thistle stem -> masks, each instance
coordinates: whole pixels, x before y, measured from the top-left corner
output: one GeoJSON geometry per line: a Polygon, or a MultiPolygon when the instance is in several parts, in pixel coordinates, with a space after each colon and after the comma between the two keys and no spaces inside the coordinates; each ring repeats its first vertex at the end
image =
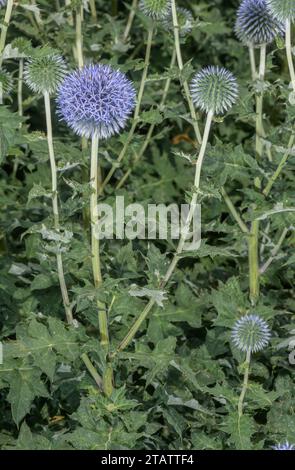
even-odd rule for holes
{"type": "MultiPolygon", "coordinates": [[[[55,157],[53,144],[52,123],[51,114],[50,97],[48,92],[44,92],[44,97],[47,131],[47,137],[49,156],[51,169],[52,187],[52,200],[54,223],[54,227],[56,231],[60,231],[59,211],[58,204],[57,179],[57,173],[55,157]]],[[[73,324],[73,318],[71,305],[69,299],[68,292],[65,280],[62,257],[60,251],[56,255],[58,276],[59,280],[62,297],[67,320],[69,324],[73,324]]]]}
{"type": "Polygon", "coordinates": [[[133,123],[125,143],[116,161],[112,166],[106,177],[101,185],[99,195],[103,192],[106,186],[115,172],[119,164],[123,159],[129,147],[131,141],[134,135],[138,123],[140,111],[146,83],[147,77],[150,62],[151,48],[152,48],[153,32],[154,32],[153,27],[149,29],[146,50],[144,67],[139,90],[137,100],[137,102],[133,118],[133,123]]]}
{"type": "Polygon", "coordinates": [[[83,55],[83,45],[82,24],[82,20],[83,8],[82,6],[77,9],[76,14],[76,50],[78,66],[80,68],[82,68],[84,64],[83,55]]]}
{"type": "MultiPolygon", "coordinates": [[[[198,196],[197,191],[200,187],[200,179],[202,167],[206,150],[211,127],[213,118],[213,113],[209,111],[207,118],[201,147],[196,165],[194,184],[195,189],[190,204],[190,210],[183,228],[181,236],[175,253],[167,271],[163,279],[160,284],[160,288],[163,289],[169,281],[177,265],[180,256],[183,250],[192,220],[194,214],[198,196]]],[[[132,326],[130,330],[117,348],[117,352],[120,352],[126,348],[130,343],[153,307],[155,303],[155,300],[151,299],[132,326]]]]}
{"type": "Polygon", "coordinates": [[[244,366],[245,366],[244,375],[243,385],[238,404],[238,414],[240,420],[243,414],[243,405],[248,386],[250,368],[251,356],[251,350],[248,350],[246,356],[246,360],[244,366]]]}
{"type": "Polygon", "coordinates": [[[8,28],[9,26],[12,14],[13,6],[13,1],[15,0],[7,0],[6,10],[3,23],[2,25],[0,39],[0,68],[2,67],[3,59],[3,53],[5,46],[8,28]]]}
{"type": "Polygon", "coordinates": [[[295,138],[295,134],[293,133],[290,138],[289,141],[287,150],[284,154],[276,170],[272,176],[269,180],[264,190],[263,191],[264,196],[268,197],[273,186],[277,179],[281,173],[289,157],[292,153],[292,147],[294,146],[295,138]]]}
{"type": "Polygon", "coordinates": [[[65,0],[65,6],[69,8],[68,19],[69,24],[72,26],[74,25],[74,20],[72,11],[70,10],[71,6],[71,0],[65,0]]]}
{"type": "Polygon", "coordinates": [[[103,383],[101,378],[97,372],[95,368],[88,357],[86,353],[85,353],[81,355],[81,358],[85,365],[88,371],[94,380],[97,385],[99,389],[103,389],[103,383]]]}
{"type": "MultiPolygon", "coordinates": [[[[174,35],[175,47],[178,64],[179,69],[181,74],[184,68],[182,54],[180,45],[179,26],[176,5],[175,0],[171,0],[172,14],[173,19],[174,35]]],[[[187,80],[181,79],[184,90],[187,102],[188,103],[193,123],[193,127],[199,144],[201,144],[202,139],[199,127],[197,120],[197,117],[194,105],[191,96],[189,86],[187,80]]]]}
{"type": "Polygon", "coordinates": [[[234,205],[228,195],[224,187],[221,188],[221,193],[227,206],[231,213],[234,219],[238,224],[242,232],[246,234],[250,234],[247,226],[239,213],[236,209],[234,205]]]}
{"type": "Polygon", "coordinates": [[[128,15],[128,20],[126,26],[123,36],[123,41],[126,42],[129,36],[134,19],[137,7],[138,1],[139,0],[133,0],[130,10],[129,17],[128,15]]]}
{"type": "Polygon", "coordinates": [[[293,89],[294,94],[295,92],[295,72],[293,59],[292,48],[292,37],[291,39],[292,33],[292,28],[290,19],[289,18],[286,22],[286,51],[289,70],[290,74],[291,82],[293,89]]]}
{"type": "MultiPolygon", "coordinates": [[[[260,224],[258,220],[254,220],[251,224],[250,234],[248,241],[248,252],[249,274],[249,297],[253,306],[256,305],[259,298],[260,288],[259,261],[259,234],[260,224]]],[[[256,153],[258,158],[261,158],[263,153],[263,146],[261,138],[264,134],[263,123],[263,94],[261,94],[256,96],[256,153]]],[[[266,67],[266,45],[262,45],[260,49],[260,58],[259,73],[258,77],[260,80],[264,80],[266,67]]]]}
{"type": "MultiPolygon", "coordinates": [[[[90,200],[91,233],[91,253],[94,284],[95,288],[99,288],[102,284],[102,279],[100,257],[100,250],[99,235],[98,231],[99,221],[97,207],[99,191],[98,190],[98,152],[99,138],[96,132],[92,137],[91,148],[91,157],[90,180],[91,193],[90,200]]],[[[103,349],[108,353],[110,344],[109,337],[107,312],[106,311],[106,307],[102,302],[97,300],[99,328],[100,332],[100,343],[103,349]]],[[[108,373],[104,373],[103,384],[104,389],[108,394],[112,394],[113,382],[112,375],[110,366],[107,367],[108,373]]]]}
{"type": "Polygon", "coordinates": [[[255,81],[257,77],[257,71],[256,66],[255,51],[253,45],[250,45],[249,48],[249,52],[250,62],[251,68],[252,80],[255,81]]]}
{"type": "Polygon", "coordinates": [[[284,228],[279,239],[277,243],[271,251],[271,255],[269,258],[263,265],[260,269],[260,274],[264,274],[276,258],[285,239],[290,229],[291,228],[284,228]]]}
{"type": "MultiPolygon", "coordinates": [[[[119,181],[116,186],[116,189],[120,189],[124,184],[130,175],[132,171],[144,154],[151,141],[154,130],[156,126],[152,124],[149,129],[144,142],[140,150],[136,156],[133,167],[128,169],[127,171],[119,181]]],[[[159,107],[162,111],[167,98],[171,83],[171,79],[172,78],[168,77],[165,84],[161,101],[159,107]]],[[[176,53],[174,49],[172,56],[170,66],[170,71],[174,67],[176,59],[176,53]]]]}
{"type": "Polygon", "coordinates": [[[94,21],[98,20],[97,19],[97,12],[96,7],[95,0],[91,0],[89,1],[90,7],[91,15],[94,21]]]}
{"type": "MultiPolygon", "coordinates": [[[[18,91],[17,95],[18,99],[18,113],[20,117],[23,117],[23,76],[24,66],[24,62],[23,58],[20,58],[19,62],[19,66],[18,85],[18,91]]],[[[20,122],[20,127],[21,129],[22,125],[20,122]]]]}

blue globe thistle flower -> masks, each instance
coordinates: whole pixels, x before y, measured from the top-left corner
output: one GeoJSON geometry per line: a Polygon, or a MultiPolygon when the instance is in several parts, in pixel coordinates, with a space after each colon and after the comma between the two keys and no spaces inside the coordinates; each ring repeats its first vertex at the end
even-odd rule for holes
{"type": "Polygon", "coordinates": [[[284,443],[280,443],[274,446],[273,447],[274,450],[286,451],[293,450],[294,452],[295,448],[295,445],[291,444],[287,441],[284,443]]]}
{"type": "Polygon", "coordinates": [[[273,16],[267,4],[266,0],[243,0],[238,10],[235,28],[236,36],[245,44],[258,46],[264,44],[270,43],[279,35],[284,35],[284,27],[283,23],[273,16]]]}
{"type": "Polygon", "coordinates": [[[279,21],[284,21],[289,20],[294,21],[295,19],[295,4],[294,0],[267,0],[267,3],[271,12],[275,18],[276,17],[279,21]]]}
{"type": "Polygon", "coordinates": [[[212,112],[216,115],[221,115],[228,111],[236,101],[238,96],[238,87],[236,79],[232,73],[223,67],[214,66],[210,66],[203,69],[195,75],[191,83],[191,93],[194,104],[203,111],[212,112]]]}
{"type": "MultiPolygon", "coordinates": [[[[192,30],[194,19],[192,14],[188,9],[180,7],[178,7],[177,10],[177,14],[179,29],[179,33],[181,37],[184,37],[190,34],[192,30]]],[[[173,32],[174,31],[173,22],[172,12],[163,19],[162,24],[165,29],[171,32],[173,32]]]]}
{"type": "Polygon", "coordinates": [[[246,315],[239,319],[235,324],[232,330],[232,340],[235,346],[240,350],[246,352],[255,352],[259,351],[263,349],[268,345],[271,335],[270,329],[267,323],[259,316],[255,314],[250,315],[246,315]]]}
{"type": "Polygon", "coordinates": [[[154,20],[161,20],[165,18],[166,16],[170,14],[171,10],[171,0],[141,0],[139,4],[139,7],[142,12],[147,16],[148,16],[154,20]]]}
{"type": "Polygon", "coordinates": [[[54,53],[44,55],[38,51],[39,55],[31,58],[26,62],[24,70],[24,78],[26,83],[31,90],[36,93],[42,94],[46,92],[50,94],[55,92],[64,78],[67,72],[67,67],[63,58],[59,55],[54,53]]]}
{"type": "Polygon", "coordinates": [[[107,65],[95,65],[91,64],[84,67],[80,70],[75,71],[67,76],[61,85],[58,92],[57,103],[58,114],[76,134],[90,138],[96,133],[100,139],[105,139],[120,132],[125,126],[128,118],[134,109],[136,93],[132,83],[122,72],[113,69],[107,65]]]}

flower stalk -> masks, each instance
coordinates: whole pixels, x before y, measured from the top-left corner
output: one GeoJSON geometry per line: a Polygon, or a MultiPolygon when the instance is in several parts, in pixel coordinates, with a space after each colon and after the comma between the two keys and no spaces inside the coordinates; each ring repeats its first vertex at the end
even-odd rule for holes
{"type": "Polygon", "coordinates": [[[2,67],[3,59],[3,52],[5,47],[7,34],[8,29],[11,19],[14,1],[12,0],[7,0],[7,2],[5,14],[4,19],[1,30],[0,41],[0,68],[2,67]]]}
{"type": "MultiPolygon", "coordinates": [[[[51,170],[52,188],[52,202],[54,223],[54,227],[57,232],[61,231],[60,230],[59,212],[58,203],[57,178],[57,173],[55,157],[53,143],[52,122],[51,115],[50,96],[48,92],[43,92],[44,100],[46,117],[47,135],[47,139],[50,163],[51,170]]],[[[72,325],[73,319],[72,308],[70,302],[67,288],[65,280],[63,264],[61,253],[57,251],[56,255],[58,276],[67,322],[72,325]]]]}
{"type": "Polygon", "coordinates": [[[244,365],[244,376],[242,390],[239,398],[238,405],[238,416],[240,420],[243,414],[243,406],[248,386],[249,376],[250,370],[251,354],[251,350],[248,350],[246,354],[246,359],[244,365]]]}
{"type": "Polygon", "coordinates": [[[288,64],[290,74],[292,89],[293,87],[293,91],[295,94],[295,72],[293,59],[292,48],[292,42],[291,38],[292,34],[292,29],[291,20],[287,18],[286,23],[286,35],[285,39],[286,43],[286,52],[288,64]]]}

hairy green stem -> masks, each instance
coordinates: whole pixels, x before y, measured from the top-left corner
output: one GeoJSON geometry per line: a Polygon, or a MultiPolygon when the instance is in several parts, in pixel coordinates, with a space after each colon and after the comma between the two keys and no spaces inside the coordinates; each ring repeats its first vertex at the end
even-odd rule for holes
{"type": "MultiPolygon", "coordinates": [[[[132,167],[127,170],[127,171],[119,181],[116,186],[116,189],[120,189],[124,184],[130,175],[135,166],[136,166],[144,154],[151,141],[154,130],[156,126],[152,124],[149,129],[147,135],[145,136],[145,140],[140,150],[136,156],[135,160],[132,167]]],[[[162,111],[165,104],[170,87],[171,83],[171,79],[169,76],[166,80],[161,101],[159,107],[162,111]]],[[[174,49],[172,56],[170,66],[170,70],[174,67],[176,59],[176,53],[174,49]]]]}
{"type": "MultiPolygon", "coordinates": [[[[260,224],[258,220],[254,220],[251,224],[250,234],[248,240],[248,252],[249,274],[249,297],[253,306],[256,305],[259,298],[260,288],[259,263],[259,234],[260,224]]],[[[262,157],[263,151],[263,145],[261,139],[264,133],[263,126],[263,94],[256,95],[256,154],[259,159],[262,157]]],[[[265,77],[266,63],[266,45],[262,45],[260,48],[260,61],[258,78],[263,81],[265,77]]]]}
{"type": "Polygon", "coordinates": [[[293,91],[295,94],[295,72],[293,59],[292,48],[292,39],[291,41],[292,30],[291,21],[288,19],[286,22],[286,52],[288,64],[293,91]]]}
{"type": "Polygon", "coordinates": [[[221,188],[221,193],[227,206],[231,213],[234,219],[238,224],[242,232],[249,235],[249,231],[247,226],[243,220],[241,216],[236,209],[230,198],[227,193],[224,187],[221,188]]]}
{"type": "Polygon", "coordinates": [[[7,33],[11,18],[12,14],[13,6],[13,0],[8,0],[7,2],[5,14],[4,19],[1,30],[0,41],[0,68],[2,67],[3,59],[3,49],[4,51],[6,41],[7,33]]]}
{"type": "Polygon", "coordinates": [[[95,0],[91,0],[89,1],[90,7],[91,15],[94,21],[98,20],[97,19],[97,12],[96,7],[95,0]]]}
{"type": "MultiPolygon", "coordinates": [[[[180,44],[179,26],[176,5],[175,0],[171,0],[172,12],[174,32],[174,37],[176,54],[180,73],[182,73],[184,68],[182,54],[180,44]]],[[[197,117],[194,105],[191,96],[189,86],[187,80],[182,79],[182,83],[184,90],[187,102],[189,106],[190,112],[192,118],[194,131],[198,141],[200,145],[202,140],[202,139],[199,127],[197,120],[197,117]]]]}
{"type": "Polygon", "coordinates": [[[260,270],[260,274],[264,274],[276,258],[283,243],[290,229],[291,228],[284,228],[280,237],[277,243],[271,251],[271,255],[267,261],[261,266],[260,270]]]}
{"type": "MultiPolygon", "coordinates": [[[[99,226],[99,220],[97,208],[98,200],[98,151],[99,139],[97,133],[95,133],[92,138],[91,147],[91,158],[90,181],[91,192],[90,201],[91,233],[91,253],[94,284],[97,289],[102,285],[102,279],[100,257],[100,251],[99,234],[98,230],[99,226]]],[[[108,326],[108,318],[105,304],[98,300],[97,302],[100,337],[100,344],[108,355],[110,344],[108,326]]],[[[113,384],[113,376],[111,366],[107,366],[106,371],[103,378],[103,387],[107,395],[112,394],[113,384]]]]}
{"type": "Polygon", "coordinates": [[[246,360],[244,366],[245,366],[244,375],[243,385],[238,404],[238,414],[240,420],[243,414],[243,405],[248,386],[250,368],[251,356],[251,350],[248,350],[246,356],[246,360]]]}
{"type": "MultiPolygon", "coordinates": [[[[47,131],[47,137],[49,156],[51,169],[52,187],[52,200],[54,223],[54,227],[56,231],[60,231],[59,211],[58,204],[57,177],[57,173],[55,157],[53,144],[52,123],[51,114],[50,97],[48,92],[44,92],[44,97],[47,131]]],[[[58,275],[62,297],[67,320],[69,324],[73,324],[73,317],[71,304],[70,304],[68,292],[65,280],[62,257],[60,252],[56,253],[58,275]]]]}
{"type": "Polygon", "coordinates": [[[123,41],[126,42],[129,36],[134,19],[138,3],[138,0],[133,0],[132,4],[130,8],[130,12],[128,18],[128,19],[125,30],[123,36],[123,41]]]}
{"type": "MultiPolygon", "coordinates": [[[[163,279],[160,284],[160,288],[163,289],[170,279],[177,265],[180,256],[183,250],[187,237],[195,210],[197,202],[198,193],[197,192],[200,187],[200,179],[203,162],[206,150],[211,127],[213,118],[213,113],[209,111],[207,118],[201,147],[196,165],[194,184],[194,192],[191,200],[189,213],[185,222],[177,248],[167,271],[163,279]]],[[[117,352],[124,350],[130,343],[153,307],[155,302],[152,298],[148,303],[137,319],[134,323],[129,331],[118,347],[117,352]]]]}
{"type": "MultiPolygon", "coordinates": [[[[23,58],[20,58],[19,62],[19,66],[18,85],[18,91],[17,95],[18,101],[18,113],[20,117],[23,117],[23,76],[24,66],[24,62],[23,58]]],[[[20,122],[20,127],[22,127],[22,125],[20,122]]]]}
{"type": "Polygon", "coordinates": [[[148,37],[147,41],[145,58],[144,67],[139,90],[137,100],[137,102],[133,118],[133,123],[125,143],[116,161],[112,166],[106,177],[103,182],[100,188],[100,194],[103,192],[106,186],[115,172],[118,166],[123,159],[129,147],[131,141],[133,137],[138,123],[141,105],[144,93],[150,61],[151,50],[152,46],[153,34],[153,28],[151,28],[148,33],[148,37]]]}
{"type": "Polygon", "coordinates": [[[99,389],[102,390],[103,388],[103,384],[102,380],[100,376],[97,372],[95,368],[88,357],[86,353],[85,353],[81,355],[81,358],[85,365],[88,371],[94,380],[99,389]]]}
{"type": "Polygon", "coordinates": [[[284,154],[276,170],[269,180],[264,190],[263,191],[264,196],[268,197],[273,186],[277,179],[280,175],[290,155],[292,155],[292,147],[294,146],[295,138],[295,134],[293,133],[290,138],[289,141],[287,150],[284,154]]]}

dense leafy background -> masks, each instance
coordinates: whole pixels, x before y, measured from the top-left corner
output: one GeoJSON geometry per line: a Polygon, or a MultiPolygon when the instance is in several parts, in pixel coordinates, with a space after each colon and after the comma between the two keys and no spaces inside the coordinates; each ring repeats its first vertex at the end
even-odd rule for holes
{"type": "MultiPolygon", "coordinates": [[[[63,227],[67,230],[63,242],[67,281],[74,301],[79,328],[66,327],[55,265],[50,198],[50,182],[43,101],[24,87],[24,119],[20,130],[16,96],[18,59],[6,59],[5,66],[14,76],[14,90],[0,109],[1,166],[0,261],[0,338],[4,343],[4,363],[0,367],[0,447],[11,449],[164,449],[268,449],[278,441],[295,442],[294,387],[294,367],[288,362],[288,339],[294,326],[294,236],[290,230],[277,257],[262,277],[262,292],[255,310],[268,321],[272,329],[271,346],[254,357],[244,416],[238,427],[237,404],[241,386],[243,357],[230,345],[230,328],[241,315],[253,311],[248,299],[247,238],[232,219],[220,193],[223,185],[248,224],[254,216],[275,210],[275,214],[263,219],[261,230],[261,263],[267,260],[284,227],[292,227],[291,213],[279,212],[280,208],[291,206],[294,193],[294,159],[290,158],[267,199],[253,183],[259,176],[263,188],[282,157],[282,147],[286,147],[294,122],[294,107],[288,101],[288,72],[284,51],[274,44],[268,51],[265,91],[265,123],[268,141],[272,146],[274,161],[256,160],[254,146],[255,122],[254,98],[247,51],[234,37],[233,28],[238,0],[179,0],[177,4],[192,8],[196,22],[192,34],[182,46],[187,78],[207,63],[225,65],[239,78],[240,100],[223,122],[214,123],[202,176],[202,218],[203,243],[199,253],[181,260],[168,287],[164,308],[155,308],[132,344],[114,362],[116,390],[110,399],[98,390],[79,356],[86,351],[99,372],[103,374],[105,359],[99,344],[96,297],[112,306],[110,313],[112,348],[116,347],[145,304],[145,299],[129,296],[130,284],[156,289],[173,250],[174,242],[106,241],[102,247],[104,286],[96,292],[92,283],[88,226],[84,223],[89,196],[88,174],[89,152],[81,153],[80,142],[55,117],[54,126],[55,146],[59,167],[59,185],[63,227]]],[[[131,202],[182,203],[193,182],[193,169],[189,161],[181,157],[181,152],[194,155],[193,134],[187,115],[187,106],[181,91],[177,66],[170,73],[172,81],[165,108],[158,108],[173,49],[173,39],[159,26],[154,40],[149,75],[142,107],[141,122],[123,163],[110,182],[103,199],[113,204],[115,183],[132,166],[131,176],[117,193],[131,202]],[[140,163],[133,168],[134,153],[143,144],[149,125],[156,124],[152,141],[140,163]]],[[[97,0],[98,20],[95,24],[86,12],[83,28],[85,59],[118,65],[139,85],[143,64],[146,21],[142,14],[136,15],[129,42],[123,43],[121,39],[127,20],[129,0],[113,2],[97,0]]],[[[6,41],[26,50],[29,40],[33,46],[49,45],[60,50],[71,66],[75,66],[72,51],[75,33],[58,1],[40,0],[43,22],[39,31],[25,0],[15,9],[6,41]]],[[[103,143],[99,149],[104,175],[121,148],[127,133],[103,143]]]]}

